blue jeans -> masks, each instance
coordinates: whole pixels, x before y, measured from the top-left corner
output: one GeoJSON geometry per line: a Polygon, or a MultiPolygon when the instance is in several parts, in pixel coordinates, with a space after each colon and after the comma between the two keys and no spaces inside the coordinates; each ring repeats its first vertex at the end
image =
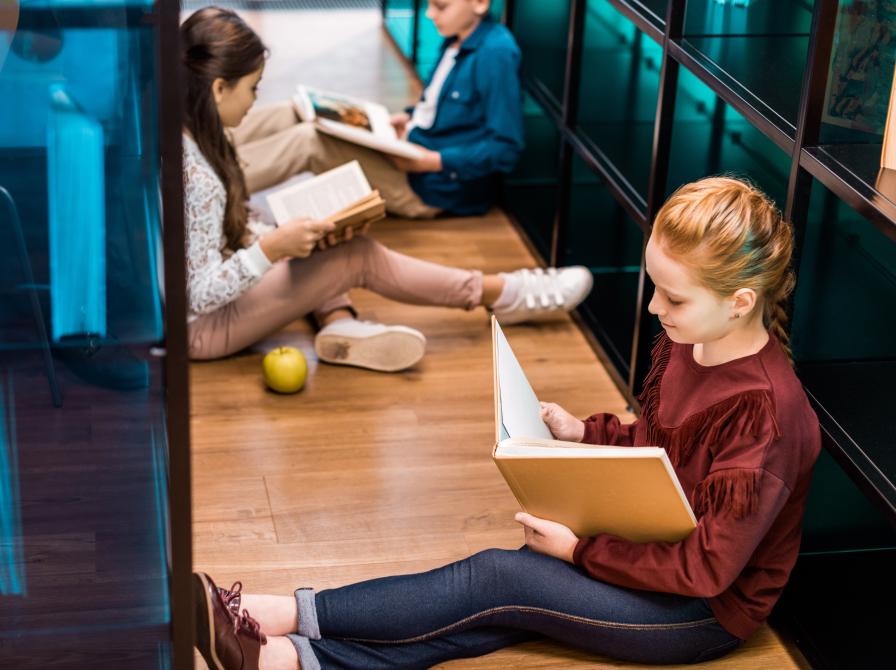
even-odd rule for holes
{"type": "Polygon", "coordinates": [[[310,588],[295,591],[299,612],[298,634],[289,636],[298,651],[302,670],[331,669],[425,668],[452,659],[477,656],[543,636],[607,657],[641,663],[693,663],[720,657],[743,643],[720,626],[705,599],[622,588],[591,578],[578,568],[563,561],[523,549],[515,551],[492,549],[426,573],[375,579],[315,594],[310,588]]]}

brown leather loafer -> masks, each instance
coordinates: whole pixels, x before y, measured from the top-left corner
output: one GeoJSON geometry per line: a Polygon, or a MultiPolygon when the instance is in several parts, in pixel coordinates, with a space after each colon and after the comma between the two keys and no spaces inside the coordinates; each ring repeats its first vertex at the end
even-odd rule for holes
{"type": "Polygon", "coordinates": [[[194,573],[193,578],[196,613],[196,645],[211,670],[258,670],[261,645],[266,644],[266,637],[260,631],[259,624],[245,611],[238,617],[234,616],[222,597],[218,588],[206,573],[194,573]]]}
{"type": "Polygon", "coordinates": [[[239,618],[240,614],[240,610],[242,583],[238,581],[231,586],[229,590],[221,587],[216,588],[224,603],[235,618],[239,618]]]}

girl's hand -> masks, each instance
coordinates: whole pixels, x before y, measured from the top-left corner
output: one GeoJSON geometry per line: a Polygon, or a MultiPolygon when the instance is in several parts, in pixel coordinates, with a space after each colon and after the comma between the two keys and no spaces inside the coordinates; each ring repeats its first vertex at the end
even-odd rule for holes
{"type": "Polygon", "coordinates": [[[260,239],[261,248],[271,262],[276,262],[284,258],[293,257],[303,258],[308,256],[320,240],[334,229],[335,225],[329,221],[317,221],[309,219],[293,219],[283,224],[260,239]]]}
{"type": "Polygon", "coordinates": [[[411,118],[409,114],[405,112],[399,112],[394,114],[390,118],[390,123],[394,129],[397,135],[401,139],[405,139],[406,127],[411,118]]]}
{"type": "Polygon", "coordinates": [[[541,418],[548,427],[551,432],[557,439],[574,442],[581,442],[584,437],[585,431],[585,426],[584,422],[578,419],[561,407],[555,403],[551,403],[541,402],[541,418]]]}
{"type": "Polygon", "coordinates": [[[392,155],[387,155],[390,161],[400,170],[407,172],[439,172],[443,169],[441,155],[439,152],[430,150],[420,145],[414,145],[422,154],[420,158],[413,159],[392,155]]]}
{"type": "Polygon", "coordinates": [[[350,226],[346,227],[341,233],[330,233],[324,238],[318,241],[317,247],[322,250],[348,241],[352,239],[356,236],[365,234],[369,231],[370,224],[368,223],[356,231],[350,226]]]}
{"type": "Polygon", "coordinates": [[[515,520],[524,527],[526,544],[531,550],[573,563],[573,554],[579,539],[569,528],[559,523],[539,518],[524,512],[520,512],[515,515],[515,520]]]}

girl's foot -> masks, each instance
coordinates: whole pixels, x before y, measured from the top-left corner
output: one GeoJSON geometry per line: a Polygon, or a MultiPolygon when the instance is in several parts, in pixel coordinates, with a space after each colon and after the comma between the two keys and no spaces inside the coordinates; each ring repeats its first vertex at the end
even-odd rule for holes
{"type": "Polygon", "coordinates": [[[237,618],[233,615],[224,601],[218,588],[206,573],[193,573],[196,635],[196,646],[205,660],[210,670],[258,670],[261,645],[266,644],[266,638],[255,621],[245,610],[237,618]]]}
{"type": "Polygon", "coordinates": [[[333,321],[319,331],[315,339],[315,349],[320,360],[334,364],[350,365],[378,371],[391,372],[403,370],[416,364],[425,354],[426,338],[418,331],[401,325],[387,325],[347,318],[333,321]]]}
{"type": "Polygon", "coordinates": [[[589,269],[580,265],[560,269],[552,268],[521,269],[511,273],[502,273],[501,277],[505,280],[505,286],[500,296],[490,308],[502,325],[509,325],[527,321],[540,320],[571,311],[589,294],[593,284],[593,279],[589,269]]]}

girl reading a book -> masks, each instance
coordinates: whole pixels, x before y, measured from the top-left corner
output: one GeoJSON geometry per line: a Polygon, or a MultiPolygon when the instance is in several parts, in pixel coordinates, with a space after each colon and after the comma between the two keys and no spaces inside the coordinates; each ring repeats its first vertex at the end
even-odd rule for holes
{"type": "Polygon", "coordinates": [[[314,345],[321,360],[387,371],[405,369],[420,360],[426,343],[422,334],[410,328],[358,321],[344,293],[352,287],[363,287],[404,303],[450,306],[471,309],[483,304],[509,324],[574,309],[591,289],[591,272],[581,267],[484,275],[481,271],[450,268],[405,256],[382,246],[363,234],[354,236],[348,229],[343,240],[334,238],[332,222],[294,219],[278,227],[264,225],[248,211],[246,183],[236,154],[223,129],[238,125],[254,102],[256,88],[263,72],[266,49],[256,34],[233,12],[212,7],[195,12],[181,27],[182,73],[185,93],[184,182],[189,320],[189,355],[195,359],[217,358],[241,350],[297,319],[312,312],[321,326],[314,345]]]}
{"type": "Polygon", "coordinates": [[[582,422],[555,404],[544,403],[541,417],[559,440],[622,446],[660,446],[666,450],[698,521],[695,531],[679,542],[634,543],[615,536],[578,537],[561,524],[519,512],[527,545],[518,551],[491,549],[429,572],[376,579],[318,593],[302,587],[292,596],[240,595],[241,585],[219,590],[205,574],[194,574],[200,651],[208,658],[217,653],[223,668],[255,668],[260,654],[266,670],[333,668],[422,668],[455,658],[475,656],[542,635],[608,657],[642,663],[691,663],[720,657],[737,648],[763,624],[784,587],[797,556],[811,469],[820,451],[820,428],[790,362],[784,303],[795,282],[790,267],[793,232],[769,199],[750,185],[732,178],[709,178],[681,187],[658,213],[646,251],[646,268],[656,288],[649,307],[663,326],[641,397],[640,419],[625,426],[612,414],[596,414],[582,422]]]}
{"type": "Polygon", "coordinates": [[[499,175],[512,171],[523,148],[522,99],[519,77],[520,51],[510,31],[489,16],[489,0],[430,0],[426,13],[444,39],[438,64],[432,73],[417,104],[391,117],[398,136],[418,146],[419,159],[397,158],[320,133],[311,122],[301,122],[291,101],[255,109],[232,133],[239,157],[244,161],[248,187],[253,192],[273,186],[298,173],[308,171],[319,173],[353,160],[359,161],[373,188],[380,190],[390,213],[407,218],[430,218],[444,212],[464,216],[484,214],[496,200],[499,175]]]}

